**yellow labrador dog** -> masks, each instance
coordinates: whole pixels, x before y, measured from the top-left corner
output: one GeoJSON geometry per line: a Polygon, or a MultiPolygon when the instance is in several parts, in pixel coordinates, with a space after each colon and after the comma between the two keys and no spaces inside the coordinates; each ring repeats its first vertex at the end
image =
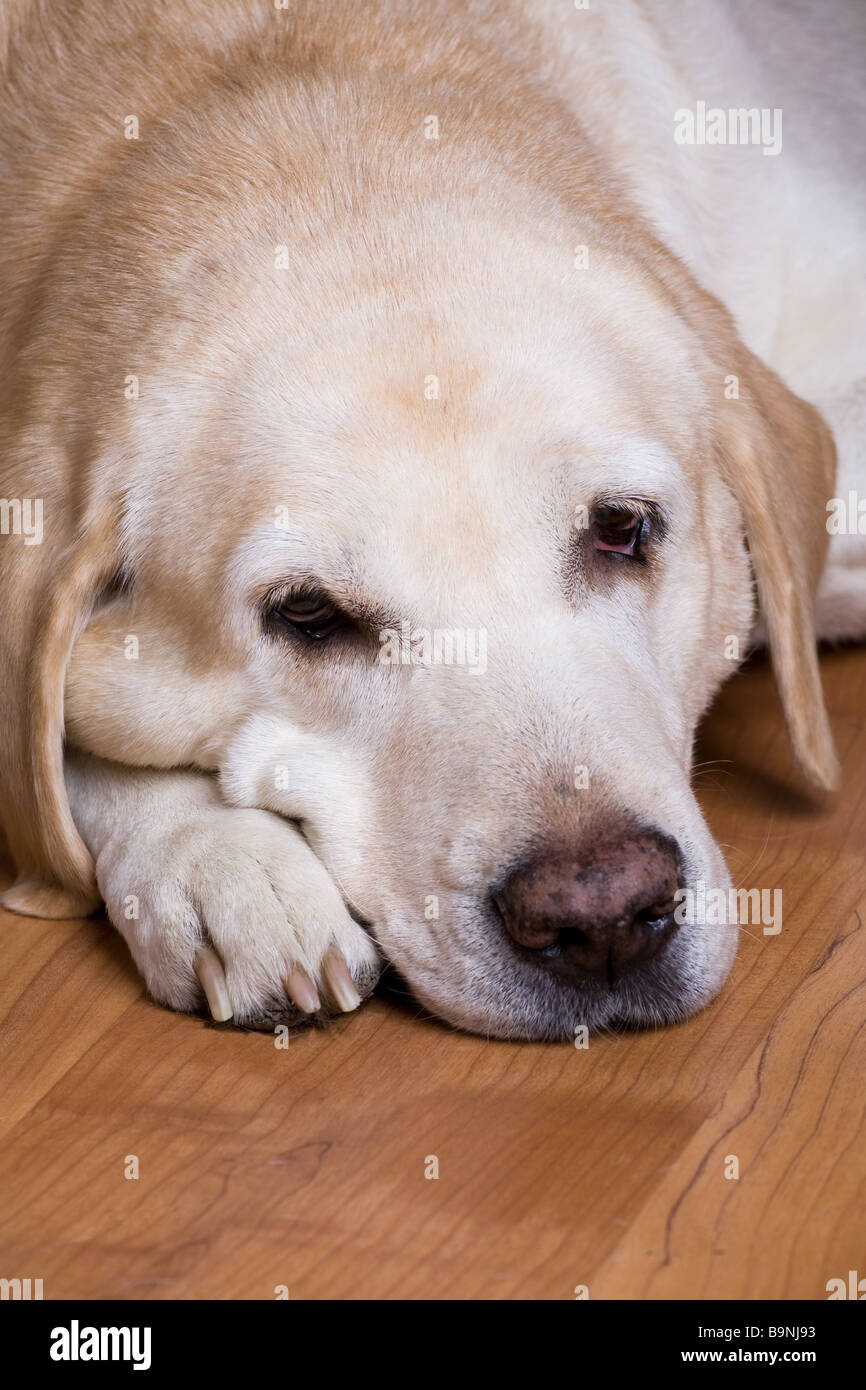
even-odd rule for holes
{"type": "Polygon", "coordinates": [[[254,1026],[356,1008],[387,958],[436,1015],[489,1036],[561,1039],[578,1027],[681,1019],[718,993],[732,962],[738,929],[677,912],[686,891],[729,884],[689,784],[695,725],[759,629],[768,639],[796,757],[813,784],[831,788],[838,774],[816,660],[816,639],[866,633],[866,572],[856,518],[866,429],[863,158],[862,5],[542,0],[79,1],[6,0],[0,19],[2,506],[0,546],[2,820],[19,875],[3,900],[14,912],[81,916],[103,899],[156,1000],[254,1026]]]}

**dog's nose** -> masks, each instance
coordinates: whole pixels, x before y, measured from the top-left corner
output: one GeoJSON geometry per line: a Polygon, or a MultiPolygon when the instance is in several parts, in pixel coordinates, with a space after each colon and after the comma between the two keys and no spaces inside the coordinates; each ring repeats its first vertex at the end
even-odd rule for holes
{"type": "Polygon", "coordinates": [[[564,973],[605,975],[612,986],[626,967],[644,962],[654,956],[678,929],[674,914],[681,870],[680,850],[672,839],[652,830],[633,832],[594,845],[580,857],[566,850],[555,851],[514,872],[492,897],[511,938],[521,947],[539,953],[538,962],[564,973]]]}

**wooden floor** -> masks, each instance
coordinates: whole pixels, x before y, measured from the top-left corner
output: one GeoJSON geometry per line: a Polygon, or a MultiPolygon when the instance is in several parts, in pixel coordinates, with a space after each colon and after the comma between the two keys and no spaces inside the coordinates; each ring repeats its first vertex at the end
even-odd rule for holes
{"type": "Polygon", "coordinates": [[[226,1030],[165,1012],[145,1000],[122,943],[105,922],[43,923],[3,915],[0,978],[2,1037],[0,1276],[43,1278],[45,1297],[271,1299],[280,1285],[295,1299],[571,1299],[582,1284],[593,1298],[824,1298],[828,1279],[866,1270],[866,931],[866,650],[828,654],[823,672],[847,783],[842,796],[823,809],[797,791],[773,684],[762,661],[741,673],[724,691],[702,739],[701,798],[739,884],[783,888],[784,926],[779,937],[743,932],[738,960],[721,1000],[684,1026],[655,1033],[593,1039],[589,1047],[496,1043],[459,1035],[383,997],[326,1031],[304,1033],[278,1051],[271,1036],[226,1030]],[[130,1155],[139,1158],[138,1180],[123,1176],[130,1155]],[[427,1158],[438,1157],[438,1180],[424,1178],[427,1158]],[[739,1179],[725,1178],[730,1155],[739,1159],[739,1179]]]}

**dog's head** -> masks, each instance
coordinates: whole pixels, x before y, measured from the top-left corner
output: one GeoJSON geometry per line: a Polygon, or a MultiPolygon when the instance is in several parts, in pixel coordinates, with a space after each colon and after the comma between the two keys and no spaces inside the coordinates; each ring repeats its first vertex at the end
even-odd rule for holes
{"type": "Polygon", "coordinates": [[[588,269],[573,264],[562,207],[527,206],[489,216],[459,205],[403,207],[368,190],[350,225],[325,202],[289,233],[289,262],[269,221],[224,271],[192,276],[166,261],[135,312],[116,324],[112,358],[81,365],[80,400],[97,401],[118,361],[148,364],[124,422],[84,426],[76,447],[103,459],[46,593],[28,697],[21,690],[22,745],[38,750],[11,770],[29,889],[52,873],[79,894],[88,892],[87,867],[63,798],[60,744],[68,656],[66,725],[76,743],[111,759],[159,767],[190,763],[218,771],[228,801],[269,808],[297,822],[352,906],[423,1003],[453,1023],[494,1036],[564,1037],[580,1025],[654,1022],[686,1016],[718,992],[733,959],[738,928],[681,911],[685,893],[729,886],[725,867],[689,785],[692,736],[714,692],[749,648],[755,578],[795,750],[811,779],[829,786],[836,774],[816,663],[812,605],[826,538],[822,520],[833,471],[833,447],[822,421],[743,348],[726,314],[643,232],[597,237],[588,269]]]}

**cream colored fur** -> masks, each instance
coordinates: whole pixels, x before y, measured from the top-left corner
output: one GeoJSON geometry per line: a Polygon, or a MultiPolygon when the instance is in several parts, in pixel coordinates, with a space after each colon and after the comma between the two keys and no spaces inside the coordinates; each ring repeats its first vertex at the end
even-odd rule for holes
{"type": "Polygon", "coordinates": [[[692,737],[714,693],[750,646],[757,592],[796,755],[806,776],[825,789],[838,777],[815,654],[816,631],[836,639],[866,636],[866,536],[827,537],[826,503],[842,489],[865,492],[866,310],[861,262],[866,226],[858,6],[681,3],[574,6],[564,0],[295,1],[287,11],[228,2],[56,6],[15,0],[0,19],[2,179],[0,357],[3,496],[44,499],[44,543],[0,537],[2,820],[20,873],[6,906],[49,915],[79,914],[103,899],[155,998],[181,1010],[201,1003],[195,956],[204,940],[221,956],[235,1020],[269,1024],[293,1013],[283,982],[301,969],[325,997],[324,961],[336,950],[365,994],[384,955],[431,1010],[458,1025],[494,1036],[565,1037],[578,1026],[683,1018],[719,992],[737,947],[734,927],[681,930],[653,977],[619,990],[565,988],[516,962],[490,915],[488,891],[507,868],[552,839],[579,847],[627,818],[678,839],[691,883],[730,881],[689,784],[692,737]],[[347,606],[382,609],[421,628],[485,630],[487,667],[382,667],[374,649],[303,651],[264,630],[261,601],[273,586],[312,576],[347,606]],[[668,534],[648,570],[603,570],[581,545],[581,510],[608,495],[650,498],[664,509],[668,534]],[[783,149],[676,145],[675,111],[696,103],[783,108],[783,149]]]}

